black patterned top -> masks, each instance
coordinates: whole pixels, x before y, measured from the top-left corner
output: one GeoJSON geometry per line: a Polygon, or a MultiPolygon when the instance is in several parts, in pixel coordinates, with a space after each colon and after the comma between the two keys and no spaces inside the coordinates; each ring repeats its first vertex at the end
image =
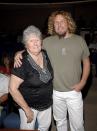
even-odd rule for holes
{"type": "Polygon", "coordinates": [[[53,86],[52,82],[53,78],[53,70],[51,64],[47,55],[46,51],[42,50],[43,57],[44,67],[43,69],[37,65],[30,55],[25,51],[23,54],[22,65],[21,67],[17,68],[13,68],[12,73],[13,74],[18,77],[24,80],[22,84],[20,85],[19,89],[25,100],[28,104],[31,107],[38,110],[44,110],[48,108],[52,105],[52,100],[53,86]]]}

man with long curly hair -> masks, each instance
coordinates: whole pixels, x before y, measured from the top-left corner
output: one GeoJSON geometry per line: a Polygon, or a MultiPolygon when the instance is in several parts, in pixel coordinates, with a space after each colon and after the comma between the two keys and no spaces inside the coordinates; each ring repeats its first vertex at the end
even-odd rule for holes
{"type": "MultiPolygon", "coordinates": [[[[71,131],[84,131],[83,112],[83,103],[81,91],[82,89],[85,85],[90,71],[89,50],[85,41],[82,37],[75,34],[76,26],[76,25],[70,13],[69,12],[61,11],[56,11],[51,14],[48,20],[48,32],[51,36],[48,37],[44,39],[43,44],[44,42],[44,47],[47,51],[49,57],[54,70],[54,78],[53,85],[54,83],[53,98],[53,114],[55,121],[56,119],[57,130],[60,131],[66,131],[68,130],[67,123],[67,110],[68,112],[69,120],[71,131]]],[[[18,60],[19,56],[18,54],[15,58],[16,61],[17,59],[17,64],[15,61],[15,67],[19,62],[18,60]]]]}

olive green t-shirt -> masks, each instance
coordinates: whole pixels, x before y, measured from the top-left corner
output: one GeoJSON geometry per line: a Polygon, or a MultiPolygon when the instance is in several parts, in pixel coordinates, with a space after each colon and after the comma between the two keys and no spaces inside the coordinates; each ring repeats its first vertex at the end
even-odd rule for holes
{"type": "Polygon", "coordinates": [[[54,79],[53,83],[54,85],[54,89],[58,91],[68,91],[72,90],[73,85],[77,84],[80,80],[81,78],[82,70],[81,63],[83,59],[88,57],[89,55],[89,50],[85,41],[81,36],[75,35],[73,34],[71,37],[67,38],[60,38],[57,36],[52,36],[45,38],[43,42],[43,46],[46,50],[50,59],[52,65],[54,70],[54,79]]]}

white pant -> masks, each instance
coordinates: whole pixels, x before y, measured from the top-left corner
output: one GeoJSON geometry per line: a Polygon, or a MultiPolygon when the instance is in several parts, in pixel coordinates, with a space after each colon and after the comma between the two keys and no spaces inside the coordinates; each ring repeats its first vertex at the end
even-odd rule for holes
{"type": "Polygon", "coordinates": [[[25,129],[33,130],[35,127],[35,123],[37,118],[38,124],[38,130],[41,131],[48,131],[49,127],[51,123],[51,107],[43,111],[38,111],[34,109],[31,110],[34,112],[34,118],[32,122],[31,123],[27,123],[27,118],[24,111],[21,109],[19,109],[20,118],[21,122],[20,125],[20,129],[24,129],[27,130],[25,129]]]}
{"type": "Polygon", "coordinates": [[[68,109],[69,119],[69,120],[71,131],[84,131],[83,122],[83,103],[82,96],[81,92],[71,91],[67,92],[63,92],[55,91],[54,89],[53,94],[53,111],[54,119],[56,120],[57,130],[60,131],[65,131],[69,130],[67,128],[67,111],[68,109]]]}

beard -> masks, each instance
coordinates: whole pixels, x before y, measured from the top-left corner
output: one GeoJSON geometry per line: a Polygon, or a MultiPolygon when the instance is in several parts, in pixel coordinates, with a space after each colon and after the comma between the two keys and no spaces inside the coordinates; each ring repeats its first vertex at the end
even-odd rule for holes
{"type": "Polygon", "coordinates": [[[56,34],[59,38],[60,39],[65,37],[67,33],[65,32],[61,34],[57,33],[56,34]]]}
{"type": "Polygon", "coordinates": [[[59,38],[60,39],[65,37],[66,35],[66,33],[62,34],[57,34],[59,38]]]}

